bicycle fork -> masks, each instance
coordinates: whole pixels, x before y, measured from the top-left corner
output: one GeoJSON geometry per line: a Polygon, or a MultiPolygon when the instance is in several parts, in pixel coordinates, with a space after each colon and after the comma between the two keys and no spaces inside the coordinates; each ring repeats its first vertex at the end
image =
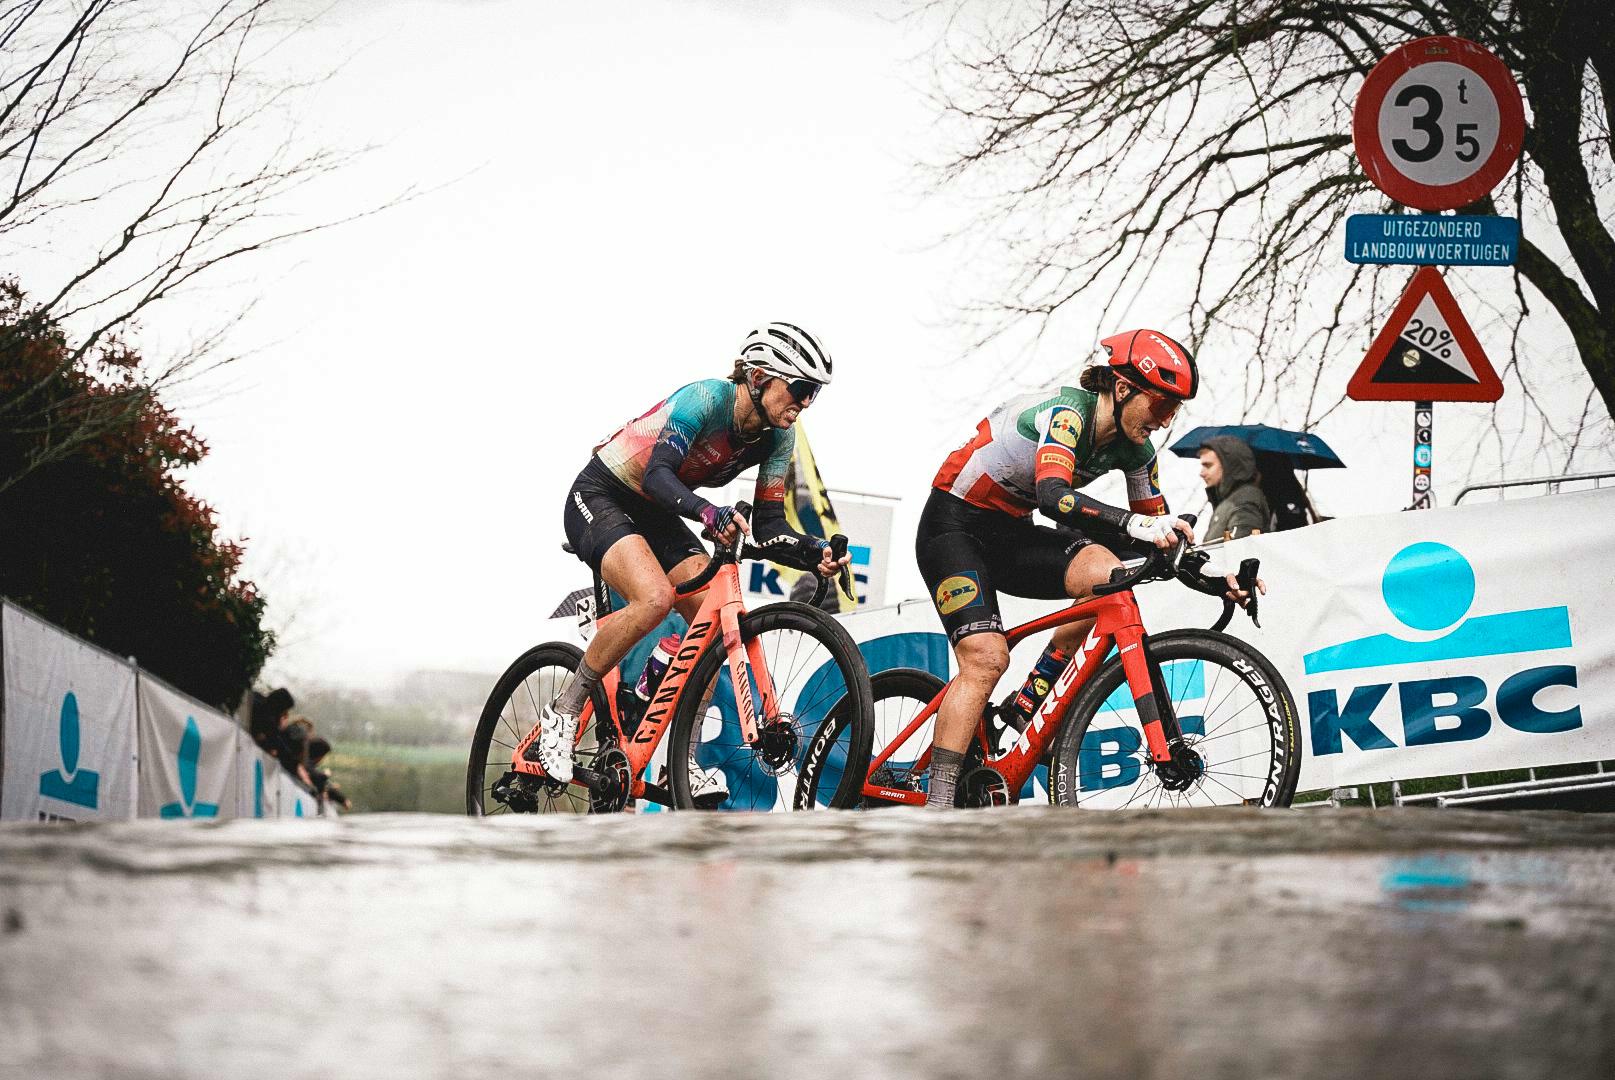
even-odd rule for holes
{"type": "Polygon", "coordinates": [[[763,657],[760,641],[757,637],[743,643],[739,622],[744,607],[738,599],[723,606],[720,611],[722,641],[729,665],[742,739],[745,745],[755,747],[759,739],[759,718],[765,726],[777,717],[778,701],[772,679],[763,657]],[[753,683],[757,689],[755,699],[753,693],[753,683]]]}
{"type": "Polygon", "coordinates": [[[1199,756],[1184,743],[1182,729],[1158,663],[1151,654],[1148,635],[1137,624],[1115,628],[1115,637],[1127,682],[1134,691],[1136,710],[1148,744],[1151,762],[1164,785],[1170,788],[1186,786],[1198,777],[1201,766],[1199,756]],[[1149,688],[1144,694],[1136,693],[1139,687],[1149,688]]]}

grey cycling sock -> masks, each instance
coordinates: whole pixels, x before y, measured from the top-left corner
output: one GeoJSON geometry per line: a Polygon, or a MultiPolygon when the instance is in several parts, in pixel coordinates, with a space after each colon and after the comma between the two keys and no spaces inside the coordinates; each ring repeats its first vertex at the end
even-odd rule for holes
{"type": "Polygon", "coordinates": [[[964,758],[964,753],[938,748],[934,748],[932,754],[926,808],[932,810],[945,810],[953,808],[958,777],[964,758]]]}
{"type": "Polygon", "coordinates": [[[593,670],[586,661],[581,661],[572,681],[556,699],[554,707],[557,712],[573,716],[579,715],[593,690],[599,685],[604,673],[593,670]]]}

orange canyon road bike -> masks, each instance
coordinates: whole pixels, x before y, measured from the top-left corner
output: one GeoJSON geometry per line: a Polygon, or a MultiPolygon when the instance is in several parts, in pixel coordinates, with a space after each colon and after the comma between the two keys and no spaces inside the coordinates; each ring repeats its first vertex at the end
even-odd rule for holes
{"type": "MultiPolygon", "coordinates": [[[[1294,796],[1301,755],[1295,705],[1284,680],[1265,657],[1250,645],[1223,633],[1235,605],[1225,598],[1223,615],[1213,629],[1146,634],[1132,588],[1143,581],[1175,578],[1195,590],[1222,597],[1226,579],[1201,573],[1210,556],[1181,542],[1170,553],[1154,549],[1131,573],[1120,567],[1093,598],[1009,630],[1010,648],[1032,635],[1091,616],[1097,622],[1013,743],[995,751],[984,716],[960,774],[959,805],[982,806],[1015,803],[1052,747],[1045,788],[1051,804],[1111,808],[1236,804],[1287,807],[1294,796]]],[[[926,670],[894,669],[873,675],[877,751],[862,789],[865,807],[925,803],[935,715],[950,685],[926,670]]],[[[820,742],[834,746],[839,718],[831,715],[816,733],[809,757],[820,742]]],[[[1253,589],[1259,564],[1250,558],[1243,562],[1238,580],[1245,589],[1253,589]]]]}
{"type": "MultiPolygon", "coordinates": [[[[467,770],[467,812],[473,816],[507,813],[615,812],[639,798],[671,808],[742,810],[856,805],[861,797],[862,768],[839,768],[832,779],[823,774],[825,762],[867,762],[872,738],[872,692],[862,656],[842,625],[817,607],[784,601],[746,612],[740,587],[739,560],[768,556],[738,539],[719,548],[703,573],[676,588],[680,595],[708,590],[644,711],[614,665],[579,717],[576,772],[570,785],[555,782],[523,754],[537,736],[539,711],[562,691],[583,656],[575,645],[554,641],[533,648],[516,660],[496,684],[478,722],[467,770]],[[690,764],[722,771],[728,788],[721,798],[695,800],[690,764]],[[838,733],[819,744],[821,757],[806,761],[806,734],[833,712],[838,718],[838,733]],[[668,731],[665,783],[645,778],[668,731]]],[[[593,603],[609,617],[610,595],[596,575],[593,603]]],[[[846,537],[832,541],[838,559],[845,550],[846,537]]]]}

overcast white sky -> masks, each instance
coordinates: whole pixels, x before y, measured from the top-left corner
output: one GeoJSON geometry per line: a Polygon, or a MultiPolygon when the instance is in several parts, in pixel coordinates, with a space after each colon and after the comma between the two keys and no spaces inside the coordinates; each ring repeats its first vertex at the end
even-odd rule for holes
{"type": "MultiPolygon", "coordinates": [[[[595,441],[687,380],[724,374],[741,336],[758,320],[792,319],[826,337],[837,360],[837,383],[807,415],[807,427],[831,485],[902,495],[891,562],[890,599],[923,592],[912,558],[913,526],[935,467],[993,404],[1021,388],[999,378],[1013,342],[961,361],[967,337],[946,320],[973,283],[968,249],[936,243],[964,214],[956,195],[928,199],[915,163],[938,153],[935,108],[924,99],[930,27],[881,17],[861,2],[637,0],[585,3],[415,0],[343,4],[304,36],[288,60],[308,70],[352,58],[312,101],[307,137],[379,148],[321,191],[334,213],[382,201],[412,183],[436,190],[403,206],[257,258],[247,276],[171,305],[145,322],[150,344],[182,336],[188,324],[257,298],[234,343],[251,355],[178,400],[213,449],[185,483],[215,505],[226,534],[250,537],[247,573],[264,587],[284,644],[268,675],[372,683],[413,667],[501,671],[565,591],[588,582],[584,566],[560,552],[562,496],[595,441]]],[[[1355,405],[1322,432],[1354,468],[1314,483],[1325,511],[1340,515],[1396,510],[1408,501],[1411,405],[1355,405]]],[[[1100,331],[1074,312],[1033,346],[1040,382],[1072,377],[1100,331]]],[[[1481,407],[1437,409],[1437,489],[1450,498],[1465,451],[1457,434],[1481,407]]],[[[1200,504],[1195,463],[1165,456],[1162,480],[1178,509],[1200,504]]],[[[1197,401],[1181,424],[1238,422],[1197,401]]],[[[1203,353],[1208,379],[1243,360],[1203,353]]],[[[1136,309],[1132,321],[1174,325],[1172,319],[1136,309]]]]}

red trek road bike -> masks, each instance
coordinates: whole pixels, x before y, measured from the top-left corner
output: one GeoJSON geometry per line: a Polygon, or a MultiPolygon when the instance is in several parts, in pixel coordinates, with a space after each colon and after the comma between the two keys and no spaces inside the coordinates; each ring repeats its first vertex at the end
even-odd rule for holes
{"type": "MultiPolygon", "coordinates": [[[[641,703],[613,666],[580,714],[574,780],[568,785],[552,780],[525,754],[539,733],[538,713],[561,692],[581,661],[582,651],[568,642],[549,642],[525,652],[498,681],[480,718],[467,765],[467,813],[618,812],[636,798],[678,809],[762,809],[857,805],[862,769],[844,769],[831,780],[822,766],[829,761],[867,762],[872,737],[870,680],[860,652],[843,627],[816,606],[785,602],[746,612],[739,582],[739,560],[769,556],[738,538],[732,545],[721,545],[702,574],[676,587],[679,594],[707,593],[648,703],[641,703]],[[820,757],[807,760],[804,724],[817,724],[830,713],[846,720],[835,739],[818,746],[820,757]],[[727,790],[698,800],[692,792],[691,764],[723,773],[727,790]],[[649,782],[645,775],[668,731],[665,782],[649,782]]],[[[596,574],[594,596],[579,607],[587,628],[593,628],[592,610],[609,610],[610,595],[596,574]]],[[[837,558],[846,551],[846,537],[833,539],[837,558]]],[[[816,605],[828,581],[821,579],[816,605]]]]}
{"type": "MultiPolygon", "coordinates": [[[[1057,676],[1022,732],[1006,748],[995,750],[984,715],[957,784],[959,805],[982,806],[1015,803],[1040,763],[1052,753],[1046,787],[1050,803],[1101,808],[1235,804],[1287,807],[1294,796],[1301,755],[1295,705],[1284,680],[1260,651],[1223,632],[1235,605],[1225,598],[1223,615],[1213,628],[1147,634],[1131,588],[1144,581],[1174,578],[1196,591],[1224,597],[1226,579],[1201,573],[1210,556],[1181,542],[1168,553],[1155,548],[1136,570],[1118,568],[1093,598],[1007,631],[1010,648],[1029,636],[1089,617],[1097,619],[1086,639],[1057,676]]],[[[935,715],[951,684],[918,669],[897,669],[873,675],[877,746],[862,792],[865,806],[925,803],[935,715]]],[[[1238,580],[1248,591],[1254,587],[1259,564],[1250,558],[1243,562],[1238,580]]],[[[818,734],[834,738],[832,715],[818,734]]],[[[1254,590],[1246,610],[1256,618],[1254,590]]]]}

